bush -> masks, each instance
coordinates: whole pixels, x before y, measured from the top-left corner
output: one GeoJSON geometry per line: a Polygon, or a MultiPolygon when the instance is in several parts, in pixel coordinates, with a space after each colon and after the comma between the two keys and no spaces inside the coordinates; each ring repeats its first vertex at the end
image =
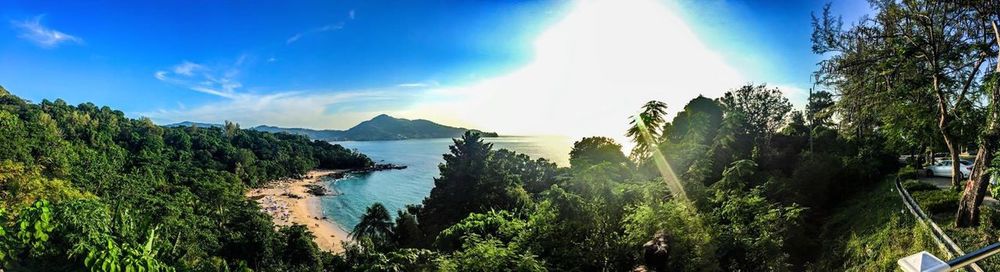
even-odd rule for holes
{"type": "Polygon", "coordinates": [[[903,183],[903,187],[908,191],[912,193],[914,192],[927,191],[935,191],[940,189],[937,186],[927,183],[916,180],[908,180],[903,183]]]}
{"type": "Polygon", "coordinates": [[[936,190],[934,191],[919,191],[911,193],[916,201],[920,204],[921,208],[929,215],[944,213],[947,214],[954,213],[958,208],[959,193],[951,190],[936,190]]]}
{"type": "Polygon", "coordinates": [[[990,206],[984,205],[981,209],[981,217],[982,227],[988,230],[1000,229],[1000,212],[995,208],[990,206]]]}
{"type": "Polygon", "coordinates": [[[917,179],[919,176],[919,171],[912,166],[911,165],[907,165],[899,170],[897,173],[897,178],[901,180],[906,180],[917,179]]]}

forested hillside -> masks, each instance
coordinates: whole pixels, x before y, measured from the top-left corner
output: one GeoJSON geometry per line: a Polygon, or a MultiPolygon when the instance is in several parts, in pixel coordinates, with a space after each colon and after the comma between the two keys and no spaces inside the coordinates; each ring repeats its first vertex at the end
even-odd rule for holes
{"type": "Polygon", "coordinates": [[[269,216],[261,212],[257,204],[244,197],[244,190],[274,179],[298,176],[313,168],[359,168],[373,165],[369,157],[342,147],[296,135],[267,133],[240,129],[237,124],[228,123],[221,128],[161,127],[146,119],[127,119],[122,112],[86,103],[71,107],[61,100],[30,103],[0,88],[0,271],[125,271],[188,270],[202,271],[239,270],[243,268],[265,271],[295,271],[318,270],[332,255],[318,251],[307,230],[303,226],[275,228],[269,216]]]}

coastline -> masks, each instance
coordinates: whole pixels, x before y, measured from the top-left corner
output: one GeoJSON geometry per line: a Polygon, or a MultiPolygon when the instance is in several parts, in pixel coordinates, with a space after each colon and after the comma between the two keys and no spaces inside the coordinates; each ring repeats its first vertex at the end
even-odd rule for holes
{"type": "Polygon", "coordinates": [[[314,240],[321,250],[339,253],[343,251],[342,242],[350,240],[348,231],[344,229],[337,223],[323,214],[320,197],[309,193],[306,185],[318,184],[325,176],[347,172],[349,170],[311,170],[301,179],[285,179],[272,182],[265,187],[249,190],[245,196],[259,203],[263,211],[271,215],[275,225],[282,226],[289,226],[293,224],[303,224],[316,236],[314,240]]]}

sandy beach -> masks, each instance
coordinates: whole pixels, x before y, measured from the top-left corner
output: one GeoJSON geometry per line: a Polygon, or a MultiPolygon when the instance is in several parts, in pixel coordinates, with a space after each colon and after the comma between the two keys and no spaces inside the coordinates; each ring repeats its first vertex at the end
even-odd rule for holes
{"type": "Polygon", "coordinates": [[[335,223],[324,215],[321,208],[320,198],[308,192],[306,185],[318,184],[323,177],[345,170],[312,170],[300,179],[289,179],[274,181],[266,187],[250,190],[245,194],[248,198],[256,200],[261,206],[264,211],[271,215],[276,225],[287,226],[294,224],[303,224],[316,236],[315,241],[322,250],[338,253],[344,251],[340,242],[349,240],[348,232],[335,223]]]}

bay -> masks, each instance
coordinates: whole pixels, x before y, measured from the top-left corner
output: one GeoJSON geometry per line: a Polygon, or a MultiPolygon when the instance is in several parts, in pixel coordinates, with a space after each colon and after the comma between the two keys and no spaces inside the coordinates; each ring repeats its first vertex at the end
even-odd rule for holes
{"type": "MultiPolygon", "coordinates": [[[[444,161],[442,155],[449,152],[448,146],[453,144],[452,139],[440,138],[436,139],[420,139],[389,141],[354,141],[332,142],[364,153],[378,163],[389,163],[408,166],[406,169],[383,171],[353,175],[337,180],[327,180],[328,186],[337,191],[340,195],[321,197],[323,212],[344,229],[350,231],[358,223],[366,208],[377,202],[382,203],[394,217],[397,211],[410,204],[419,204],[430,192],[434,185],[433,179],[439,175],[438,165],[444,161]]],[[[525,154],[533,158],[545,158],[561,166],[568,166],[568,155],[572,145],[572,139],[559,136],[503,136],[483,139],[492,144],[494,149],[506,149],[525,154]]]]}

